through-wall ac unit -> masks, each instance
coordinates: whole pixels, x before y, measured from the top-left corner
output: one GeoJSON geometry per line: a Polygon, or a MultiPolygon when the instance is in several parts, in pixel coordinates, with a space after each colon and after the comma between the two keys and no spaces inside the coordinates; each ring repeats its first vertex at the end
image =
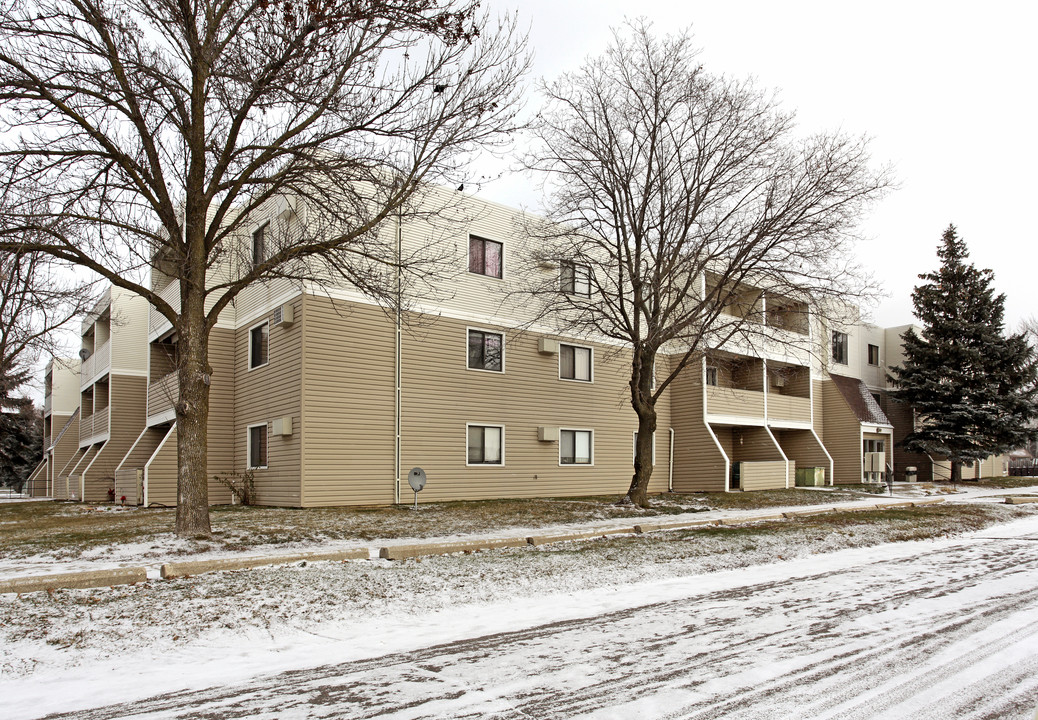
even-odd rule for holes
{"type": "Polygon", "coordinates": [[[559,351],[559,341],[549,338],[545,338],[541,337],[539,341],[538,346],[538,352],[544,354],[557,354],[559,351]]]}
{"type": "Polygon", "coordinates": [[[275,436],[288,436],[292,435],[292,416],[285,416],[283,417],[274,419],[272,423],[272,429],[271,434],[275,436]]]}
{"type": "Polygon", "coordinates": [[[774,387],[781,388],[786,385],[786,379],[784,375],[780,373],[775,373],[773,379],[773,383],[774,387]]]}
{"type": "Polygon", "coordinates": [[[542,442],[556,442],[559,438],[559,428],[551,426],[538,426],[538,440],[542,442]]]}
{"type": "Polygon", "coordinates": [[[274,309],[272,321],[272,326],[285,325],[291,325],[294,321],[294,311],[292,305],[285,304],[274,309]]]}

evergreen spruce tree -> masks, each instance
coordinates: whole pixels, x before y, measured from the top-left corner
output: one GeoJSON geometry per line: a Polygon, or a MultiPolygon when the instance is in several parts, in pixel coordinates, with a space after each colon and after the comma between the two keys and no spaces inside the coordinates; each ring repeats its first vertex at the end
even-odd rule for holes
{"type": "Polygon", "coordinates": [[[952,481],[961,480],[961,464],[1008,451],[1035,437],[1033,421],[1038,415],[1038,366],[1034,351],[1022,334],[1006,336],[1003,328],[1004,295],[994,293],[992,271],[978,269],[968,261],[967,245],[957,236],[954,226],[948,226],[937,252],[942,264],[938,271],[919,275],[925,282],[914,289],[912,296],[915,314],[923,327],[921,335],[910,329],[902,336],[905,360],[900,368],[891,368],[891,380],[898,386],[892,397],[912,406],[920,417],[915,430],[902,443],[907,450],[946,457],[952,464],[952,481]]]}

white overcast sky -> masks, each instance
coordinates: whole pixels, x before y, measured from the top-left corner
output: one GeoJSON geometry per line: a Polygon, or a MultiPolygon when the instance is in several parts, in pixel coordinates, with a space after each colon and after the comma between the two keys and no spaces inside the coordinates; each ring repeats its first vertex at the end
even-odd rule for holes
{"type": "MultiPolygon", "coordinates": [[[[1021,319],[1038,314],[1034,293],[1038,231],[1031,215],[1038,193],[1038,99],[1038,3],[1028,1],[974,3],[901,0],[864,3],[688,0],[674,3],[661,0],[576,2],[562,0],[490,0],[491,11],[518,10],[521,23],[529,27],[534,59],[533,78],[550,78],[605,50],[612,28],[633,17],[645,16],[659,33],[690,27],[707,71],[757,78],[762,87],[778,90],[784,108],[796,111],[801,132],[835,129],[871,136],[874,161],[892,164],[900,186],[874,208],[861,226],[869,241],[858,246],[858,257],[877,274],[889,296],[872,311],[872,320],[887,327],[913,321],[910,294],[920,273],[937,268],[936,248],[942,231],[953,222],[968,245],[975,265],[994,270],[996,288],[1007,295],[1007,325],[1013,330],[1021,319]]],[[[506,204],[536,209],[537,198],[528,179],[512,176],[480,187],[478,195],[506,204]]],[[[531,91],[526,102],[533,109],[540,101],[531,91]]]]}

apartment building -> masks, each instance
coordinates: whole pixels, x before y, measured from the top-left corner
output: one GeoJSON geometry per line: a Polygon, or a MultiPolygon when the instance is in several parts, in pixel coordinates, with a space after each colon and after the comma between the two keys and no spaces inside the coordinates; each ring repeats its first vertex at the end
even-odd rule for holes
{"type": "Polygon", "coordinates": [[[114,472],[137,436],[144,421],[144,404],[147,387],[147,361],[142,349],[145,345],[148,304],[143,298],[120,288],[113,287],[108,289],[81,324],[81,344],[78,383],[79,404],[76,450],[57,471],[51,494],[54,498],[100,502],[110,499],[114,472]]]}
{"type": "Polygon", "coordinates": [[[27,483],[27,493],[32,497],[49,497],[53,495],[58,473],[78,451],[80,399],[79,359],[55,358],[48,362],[45,370],[44,389],[43,459],[30,476],[27,483]]]}
{"type": "MultiPolygon", "coordinates": [[[[425,501],[618,494],[630,484],[637,420],[628,399],[630,352],[614,343],[591,341],[532,324],[528,306],[509,293],[519,272],[541,272],[563,292],[578,292],[578,278],[567,263],[522,270],[520,212],[458,193],[434,190],[439,212],[385,229],[406,255],[436,242],[441,281],[406,311],[386,310],[341,282],[275,280],[250,286],[222,311],[210,337],[209,491],[211,503],[231,502],[229,489],[215,478],[252,473],[259,504],[302,507],[406,503],[410,468],[426,470],[425,501]]],[[[915,457],[895,455],[899,415],[889,416],[885,364],[899,359],[900,335],[852,319],[844,328],[823,327],[804,304],[750,287],[724,314],[753,323],[758,342],[730,340],[708,349],[660,398],[650,492],[751,490],[878,480],[915,457]]],[[[104,501],[110,488],[117,500],[132,504],[173,506],[176,502],[177,335],[166,318],[139,299],[114,288],[83,323],[83,359],[79,383],[78,446],[56,474],[50,490],[59,497],[104,501]]],[[[231,278],[306,219],[306,208],[277,200],[238,240],[252,252],[226,253],[213,281],[231,278]]],[[[157,259],[151,287],[174,306],[179,305],[180,281],[157,259]]],[[[656,363],[662,373],[679,355],[663,353],[656,363]]]]}

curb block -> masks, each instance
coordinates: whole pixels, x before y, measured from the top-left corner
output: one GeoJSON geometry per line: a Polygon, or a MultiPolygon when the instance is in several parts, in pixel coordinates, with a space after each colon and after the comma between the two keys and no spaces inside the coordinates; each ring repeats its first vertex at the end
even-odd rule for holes
{"type": "Polygon", "coordinates": [[[160,572],[163,579],[202,574],[217,571],[248,569],[268,565],[279,565],[302,561],[339,561],[355,559],[367,559],[369,555],[368,549],[361,548],[350,550],[319,552],[272,556],[253,556],[170,563],[166,563],[161,566],[160,572]]]}
{"type": "Polygon", "coordinates": [[[746,524],[755,522],[780,520],[784,518],[783,514],[771,514],[773,515],[750,516],[742,518],[729,518],[718,520],[716,524],[734,526],[746,524]]]}
{"type": "Polygon", "coordinates": [[[1038,497],[1031,497],[1016,496],[1012,497],[1005,497],[1005,504],[1017,504],[1038,503],[1038,497]]]}
{"type": "Polygon", "coordinates": [[[905,507],[912,507],[913,503],[909,501],[904,502],[886,503],[876,504],[876,509],[900,508],[905,507]]]}
{"type": "Polygon", "coordinates": [[[527,538],[501,538],[494,539],[448,543],[401,545],[382,547],[379,552],[379,557],[383,559],[396,560],[426,556],[441,555],[459,552],[472,552],[480,550],[513,547],[522,547],[528,545],[527,538]]]}
{"type": "Polygon", "coordinates": [[[590,539],[612,535],[625,534],[632,534],[638,531],[634,527],[623,527],[621,528],[609,528],[594,530],[552,535],[534,536],[527,537],[526,541],[529,545],[536,546],[547,544],[576,540],[590,539]]]}
{"type": "Polygon", "coordinates": [[[933,498],[931,499],[921,500],[912,502],[912,506],[923,506],[944,503],[946,499],[942,498],[933,498]]]}
{"type": "Polygon", "coordinates": [[[707,526],[715,526],[721,524],[721,520],[713,519],[715,520],[706,520],[666,523],[647,523],[634,526],[634,532],[641,534],[651,532],[671,530],[676,530],[707,526]]]}
{"type": "Polygon", "coordinates": [[[794,518],[800,516],[808,516],[824,514],[836,511],[836,508],[830,507],[822,507],[820,508],[815,508],[791,511],[782,513],[782,517],[787,518],[794,518]]]}
{"type": "Polygon", "coordinates": [[[24,593],[56,589],[79,589],[131,584],[147,581],[147,572],[145,567],[133,567],[36,576],[29,576],[0,581],[0,593],[24,593]]]}

